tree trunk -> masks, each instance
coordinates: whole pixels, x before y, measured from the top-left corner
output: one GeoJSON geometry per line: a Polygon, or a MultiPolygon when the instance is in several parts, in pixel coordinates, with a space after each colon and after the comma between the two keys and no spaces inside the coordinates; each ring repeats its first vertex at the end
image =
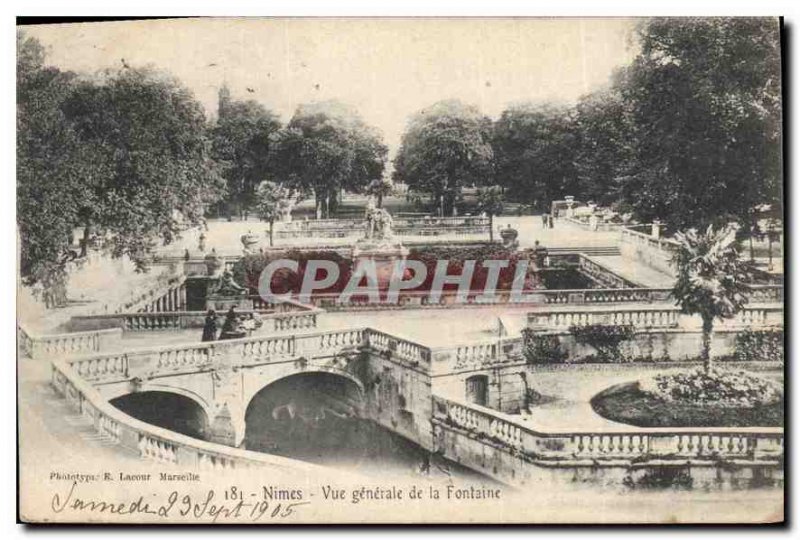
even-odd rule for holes
{"type": "Polygon", "coordinates": [[[383,196],[383,194],[382,193],[378,193],[376,197],[377,200],[376,201],[377,208],[382,208],[383,196]]]}
{"type": "Polygon", "coordinates": [[[493,243],[493,214],[489,214],[490,226],[490,243],[493,243]]]}
{"type": "Polygon", "coordinates": [[[83,238],[81,242],[81,246],[80,257],[86,257],[88,254],[88,247],[90,236],[90,227],[87,223],[84,228],[83,238]]]}
{"type": "Polygon", "coordinates": [[[526,412],[530,413],[530,391],[528,381],[525,372],[520,372],[519,374],[523,381],[524,387],[523,408],[526,412]]]}
{"type": "Polygon", "coordinates": [[[269,243],[270,247],[273,247],[273,228],[274,220],[270,220],[269,223],[269,243]]]}
{"type": "Polygon", "coordinates": [[[701,358],[705,372],[708,374],[713,367],[710,352],[711,341],[713,329],[713,317],[703,316],[702,333],[702,341],[701,358]]]}

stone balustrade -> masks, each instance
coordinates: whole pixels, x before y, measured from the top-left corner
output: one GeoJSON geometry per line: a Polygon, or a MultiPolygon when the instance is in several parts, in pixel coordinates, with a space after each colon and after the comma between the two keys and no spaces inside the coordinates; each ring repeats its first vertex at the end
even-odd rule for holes
{"type": "Polygon", "coordinates": [[[756,303],[783,303],[784,299],[784,289],[783,285],[751,285],[747,294],[749,302],[756,303]]]}
{"type": "Polygon", "coordinates": [[[397,358],[415,367],[420,366],[426,369],[430,369],[431,357],[431,349],[414,342],[398,338],[389,334],[368,328],[367,333],[367,344],[371,350],[380,354],[391,355],[392,358],[397,358]]]}
{"type": "Polygon", "coordinates": [[[650,235],[627,228],[621,228],[621,238],[623,243],[628,243],[647,247],[670,254],[674,253],[678,245],[676,241],[666,238],[655,238],[650,235]]]}
{"type": "Polygon", "coordinates": [[[320,466],[264,453],[239,449],[196,439],[140,421],[124,413],[110,404],[86,381],[75,370],[73,366],[62,360],[54,360],[52,368],[51,383],[58,394],[64,396],[71,408],[91,421],[97,433],[114,443],[133,451],[143,460],[205,470],[247,469],[257,467],[266,467],[274,471],[312,473],[326,471],[320,466]]]}
{"type": "Polygon", "coordinates": [[[564,221],[571,223],[585,230],[602,232],[617,231],[622,229],[626,226],[624,224],[600,220],[598,220],[594,227],[588,218],[585,219],[565,216],[564,221]]]}
{"type": "Polygon", "coordinates": [[[82,358],[75,358],[67,360],[67,363],[79,376],[88,381],[97,382],[101,382],[113,380],[124,380],[128,378],[129,368],[128,354],[124,353],[117,353],[113,354],[105,354],[82,358]]]}
{"type": "MultiPolygon", "coordinates": [[[[489,217],[471,216],[449,217],[428,217],[394,217],[392,229],[394,234],[398,236],[429,236],[452,235],[458,236],[480,234],[488,234],[490,225],[489,217]]],[[[282,239],[311,237],[326,238],[339,238],[360,237],[364,230],[364,219],[332,219],[330,220],[317,220],[297,221],[279,224],[275,232],[275,236],[282,239]]]]}
{"type": "Polygon", "coordinates": [[[674,328],[679,326],[680,312],[679,308],[665,307],[648,307],[632,309],[624,308],[576,309],[568,310],[564,309],[532,312],[528,313],[528,324],[530,328],[545,329],[561,329],[573,326],[581,326],[601,324],[608,325],[631,325],[635,327],[662,328],[674,328]]]}
{"type": "MultiPolygon", "coordinates": [[[[79,317],[73,317],[71,325],[78,328],[89,326],[115,327],[130,331],[163,331],[191,328],[203,328],[206,315],[206,311],[176,311],[174,312],[145,312],[123,313],[112,315],[102,315],[79,317]]],[[[237,312],[239,316],[246,317],[253,313],[257,314],[259,318],[266,327],[274,331],[287,331],[317,328],[317,315],[322,310],[300,304],[290,304],[291,308],[287,309],[281,308],[285,303],[273,304],[273,309],[269,311],[253,310],[241,310],[237,312]],[[298,306],[302,306],[302,312],[298,306]]]]}
{"type": "Polygon", "coordinates": [[[479,405],[463,403],[433,395],[433,420],[443,426],[451,426],[468,432],[471,436],[484,439],[491,444],[498,445],[507,452],[523,454],[535,459],[550,460],[591,460],[599,464],[605,461],[654,459],[782,459],[784,451],[783,428],[631,428],[627,431],[605,432],[587,432],[541,433],[524,424],[522,420],[479,405]]]}
{"type": "Polygon", "coordinates": [[[185,289],[184,284],[186,277],[183,271],[183,261],[179,263],[172,263],[180,266],[180,270],[160,276],[151,287],[143,292],[132,292],[130,298],[110,313],[145,311],[157,311],[156,306],[162,306],[162,311],[168,305],[172,305],[174,309],[179,309],[181,305],[185,305],[185,289]]]}
{"type": "Polygon", "coordinates": [[[318,311],[317,310],[308,313],[302,312],[298,313],[278,314],[268,317],[269,320],[263,322],[267,324],[272,323],[274,331],[288,331],[312,329],[317,327],[317,317],[318,311]]]}
{"type": "Polygon", "coordinates": [[[640,287],[640,284],[635,283],[620,276],[613,270],[597,260],[580,253],[578,258],[577,267],[581,272],[604,287],[608,287],[614,289],[622,289],[636,287],[640,287]]]}
{"type": "MultiPolygon", "coordinates": [[[[608,308],[559,309],[537,311],[528,313],[528,326],[533,329],[557,330],[574,326],[597,325],[629,325],[638,328],[696,328],[701,324],[699,316],[682,314],[679,308],[674,306],[642,306],[635,308],[620,307],[608,308]]],[[[747,306],[734,317],[717,323],[721,328],[751,328],[783,326],[783,306],[774,304],[747,306]]]]}
{"type": "Polygon", "coordinates": [[[176,346],[171,345],[133,350],[123,353],[113,353],[69,358],[66,363],[81,377],[93,383],[107,383],[124,381],[136,376],[151,376],[179,372],[188,372],[209,369],[221,362],[234,366],[240,366],[285,361],[292,358],[305,357],[333,356],[343,351],[369,346],[378,353],[389,351],[400,360],[426,369],[430,367],[431,349],[410,341],[399,338],[368,328],[359,328],[306,334],[256,337],[176,346]]]}
{"type": "Polygon", "coordinates": [[[452,352],[455,362],[456,367],[468,365],[487,365],[495,363],[499,359],[498,345],[496,341],[467,344],[449,348],[452,352]]]}
{"type": "Polygon", "coordinates": [[[122,336],[122,330],[118,328],[59,334],[39,335],[34,334],[18,325],[18,332],[20,348],[23,355],[33,359],[69,356],[97,352],[120,340],[122,336]]]}
{"type": "MultiPolygon", "coordinates": [[[[498,290],[490,301],[477,301],[480,292],[468,296],[465,303],[459,303],[457,307],[476,307],[492,305],[591,305],[614,304],[655,304],[664,303],[675,304],[671,297],[671,288],[624,288],[578,289],[541,289],[533,291],[526,291],[522,301],[516,302],[512,301],[511,290],[498,290]]],[[[455,306],[457,291],[445,290],[437,302],[430,301],[428,292],[424,291],[401,292],[396,303],[374,302],[365,296],[349,298],[345,303],[340,300],[340,295],[327,293],[314,295],[311,300],[314,305],[329,311],[354,310],[447,308],[455,306]]],[[[748,296],[752,303],[778,303],[783,301],[783,288],[779,286],[753,286],[748,296]]]]}
{"type": "Polygon", "coordinates": [[[180,283],[172,284],[158,296],[153,300],[141,307],[138,311],[143,312],[171,312],[184,311],[186,304],[186,291],[185,282],[181,281],[180,283]]]}

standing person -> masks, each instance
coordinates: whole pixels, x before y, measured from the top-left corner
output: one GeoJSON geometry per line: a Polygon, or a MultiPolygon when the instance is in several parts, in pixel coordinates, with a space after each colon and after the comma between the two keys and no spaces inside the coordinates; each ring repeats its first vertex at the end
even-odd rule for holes
{"type": "Polygon", "coordinates": [[[547,228],[548,226],[548,214],[543,212],[541,217],[542,219],[542,224],[543,228],[547,228]]]}
{"type": "Polygon", "coordinates": [[[211,309],[207,312],[203,329],[202,338],[202,342],[208,342],[216,340],[217,328],[217,318],[215,310],[211,309]]]}
{"type": "Polygon", "coordinates": [[[548,250],[543,246],[539,244],[541,243],[537,240],[534,245],[534,259],[538,270],[539,269],[544,268],[548,254],[548,250]]]}
{"type": "Polygon", "coordinates": [[[240,321],[234,307],[232,305],[226,315],[226,317],[222,327],[219,339],[222,340],[240,338],[246,336],[246,331],[240,328],[240,321]]]}
{"type": "Polygon", "coordinates": [[[554,222],[553,217],[552,215],[548,215],[548,221],[549,227],[550,229],[554,228],[554,222]]]}

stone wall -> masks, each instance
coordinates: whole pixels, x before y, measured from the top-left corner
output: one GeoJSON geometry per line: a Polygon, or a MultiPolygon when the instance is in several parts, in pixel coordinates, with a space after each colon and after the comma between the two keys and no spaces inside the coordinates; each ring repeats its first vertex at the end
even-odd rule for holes
{"type": "Polygon", "coordinates": [[[424,370],[413,369],[376,352],[367,352],[368,361],[361,379],[364,381],[366,404],[365,410],[367,418],[427,449],[432,448],[431,429],[431,378],[424,370]]]}
{"type": "Polygon", "coordinates": [[[538,489],[557,491],[570,489],[578,484],[613,485],[621,488],[641,480],[646,475],[657,471],[662,474],[665,468],[677,474],[688,474],[692,480],[692,487],[698,489],[740,489],[752,486],[783,486],[783,469],[770,464],[748,463],[739,463],[735,466],[720,467],[711,462],[701,463],[685,460],[681,463],[648,465],[632,463],[599,467],[589,462],[575,462],[571,464],[562,461],[549,464],[541,462],[537,463],[517,453],[513,454],[497,445],[456,428],[439,424],[434,429],[437,450],[446,458],[502,483],[516,487],[534,486],[538,489]]]}
{"type": "Polygon", "coordinates": [[[627,229],[622,229],[621,234],[620,252],[623,257],[639,261],[650,267],[667,274],[671,276],[675,276],[675,269],[671,263],[672,253],[671,249],[673,245],[670,241],[663,239],[655,239],[641,233],[627,229]]]}

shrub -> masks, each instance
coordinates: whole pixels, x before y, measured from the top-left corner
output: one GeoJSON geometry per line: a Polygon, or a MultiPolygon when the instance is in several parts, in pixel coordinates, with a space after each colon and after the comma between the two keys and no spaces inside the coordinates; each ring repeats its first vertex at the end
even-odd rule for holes
{"type": "Polygon", "coordinates": [[[755,407],[774,403],[782,399],[781,391],[776,385],[766,380],[743,371],[731,371],[719,369],[713,369],[707,372],[703,368],[692,371],[667,375],[659,375],[639,382],[642,391],[666,402],[679,402],[701,404],[711,404],[724,407],[755,407]]]}
{"type": "Polygon", "coordinates": [[[569,328],[569,332],[573,335],[577,343],[590,346],[597,350],[597,362],[616,362],[620,361],[622,356],[619,346],[624,342],[630,340],[634,337],[634,327],[630,325],[608,325],[597,324],[593,325],[584,325],[578,326],[574,325],[569,328]]]}
{"type": "Polygon", "coordinates": [[[737,334],[735,342],[735,359],[739,361],[778,361],[782,362],[784,359],[784,333],[782,329],[780,330],[764,330],[754,331],[748,330],[737,334]]]}
{"type": "Polygon", "coordinates": [[[689,471],[684,468],[679,468],[663,466],[648,470],[637,479],[633,479],[631,475],[626,476],[623,482],[629,489],[691,489],[693,485],[693,479],[689,471]]]}
{"type": "Polygon", "coordinates": [[[562,363],[568,355],[561,348],[558,336],[539,334],[527,328],[522,330],[523,342],[523,354],[527,363],[532,364],[562,363]]]}

